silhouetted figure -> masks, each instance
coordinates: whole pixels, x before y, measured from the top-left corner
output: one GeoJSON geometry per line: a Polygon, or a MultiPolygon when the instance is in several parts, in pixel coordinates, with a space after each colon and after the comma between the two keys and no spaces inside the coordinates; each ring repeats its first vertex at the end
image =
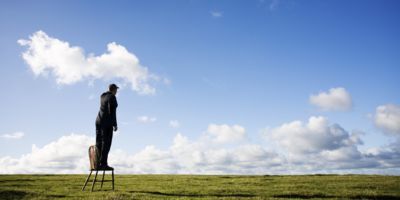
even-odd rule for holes
{"type": "Polygon", "coordinates": [[[116,109],[118,105],[117,101],[115,96],[119,87],[114,84],[109,84],[109,91],[103,93],[100,98],[100,109],[96,119],[96,145],[100,155],[99,161],[99,168],[104,169],[114,169],[108,165],[108,155],[111,146],[113,134],[113,130],[117,131],[116,109]]]}

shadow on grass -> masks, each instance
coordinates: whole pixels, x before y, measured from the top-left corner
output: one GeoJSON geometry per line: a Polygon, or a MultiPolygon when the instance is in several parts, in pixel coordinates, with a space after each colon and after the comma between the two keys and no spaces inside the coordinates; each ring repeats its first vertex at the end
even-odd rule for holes
{"type": "Polygon", "coordinates": [[[33,179],[24,179],[20,178],[22,179],[10,179],[0,180],[0,183],[7,182],[20,182],[25,181],[32,182],[37,180],[33,179]]]}
{"type": "Polygon", "coordinates": [[[364,199],[377,200],[375,199],[384,200],[400,200],[400,197],[396,196],[386,195],[361,195],[357,196],[350,196],[345,198],[354,199],[364,199]]]}
{"type": "Polygon", "coordinates": [[[336,196],[320,194],[283,194],[281,195],[275,195],[272,197],[279,198],[295,198],[302,199],[325,198],[337,198],[342,199],[340,198],[347,199],[356,199],[375,200],[377,199],[382,200],[400,200],[400,197],[393,196],[389,195],[367,195],[347,196],[336,196]]]}
{"type": "Polygon", "coordinates": [[[46,195],[47,198],[62,198],[66,197],[66,195],[46,195]]]}
{"type": "Polygon", "coordinates": [[[16,183],[18,184],[5,184],[1,186],[8,187],[29,187],[34,185],[32,184],[20,184],[16,183]]]}
{"type": "Polygon", "coordinates": [[[240,193],[236,194],[186,194],[168,193],[161,192],[143,191],[128,191],[131,193],[143,193],[155,195],[171,196],[178,197],[254,197],[257,195],[248,194],[244,194],[240,193]]]}
{"type": "Polygon", "coordinates": [[[275,195],[272,197],[279,198],[292,198],[305,199],[322,198],[335,198],[335,196],[326,195],[322,194],[283,194],[281,195],[275,195]]]}
{"type": "Polygon", "coordinates": [[[237,177],[227,176],[218,176],[218,178],[223,179],[228,179],[235,178],[237,177]]]}
{"type": "Polygon", "coordinates": [[[26,195],[31,194],[26,192],[21,191],[9,190],[3,190],[5,191],[0,191],[0,197],[6,199],[21,199],[25,197],[26,195]]]}
{"type": "MultiPolygon", "coordinates": [[[[44,197],[38,194],[29,192],[12,190],[2,190],[4,191],[0,191],[0,199],[21,199],[27,197],[27,198],[31,198],[36,196],[37,197],[39,196],[44,197]]],[[[65,195],[44,195],[45,198],[51,199],[58,198],[63,198],[67,196],[65,195]]]]}

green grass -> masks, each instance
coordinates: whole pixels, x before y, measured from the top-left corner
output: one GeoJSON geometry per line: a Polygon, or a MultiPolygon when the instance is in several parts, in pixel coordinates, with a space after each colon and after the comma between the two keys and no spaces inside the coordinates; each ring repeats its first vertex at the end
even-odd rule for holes
{"type": "MultiPolygon", "coordinates": [[[[111,191],[111,182],[105,182],[101,191],[99,183],[95,184],[95,192],[90,192],[91,181],[84,191],[80,191],[87,175],[0,175],[0,199],[106,199],[286,199],[290,198],[297,199],[400,199],[400,176],[354,175],[320,175],[282,176],[238,176],[188,175],[115,175],[115,191],[111,191]]],[[[106,175],[105,179],[109,179],[111,175],[106,175]]]]}

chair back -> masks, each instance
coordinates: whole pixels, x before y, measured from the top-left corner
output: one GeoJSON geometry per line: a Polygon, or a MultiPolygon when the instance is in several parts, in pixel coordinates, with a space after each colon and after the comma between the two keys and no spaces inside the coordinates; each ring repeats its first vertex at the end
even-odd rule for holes
{"type": "Polygon", "coordinates": [[[89,148],[89,155],[90,165],[90,169],[93,170],[97,169],[98,163],[98,150],[96,146],[95,145],[91,145],[89,148]]]}

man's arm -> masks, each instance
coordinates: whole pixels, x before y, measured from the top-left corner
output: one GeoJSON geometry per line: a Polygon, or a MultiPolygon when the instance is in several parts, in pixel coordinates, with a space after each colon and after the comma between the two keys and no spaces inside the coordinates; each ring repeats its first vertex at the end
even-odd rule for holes
{"type": "Polygon", "coordinates": [[[117,106],[118,106],[116,98],[114,95],[112,95],[109,101],[109,106],[111,118],[113,127],[114,127],[114,131],[117,131],[117,127],[116,110],[117,106]]]}

